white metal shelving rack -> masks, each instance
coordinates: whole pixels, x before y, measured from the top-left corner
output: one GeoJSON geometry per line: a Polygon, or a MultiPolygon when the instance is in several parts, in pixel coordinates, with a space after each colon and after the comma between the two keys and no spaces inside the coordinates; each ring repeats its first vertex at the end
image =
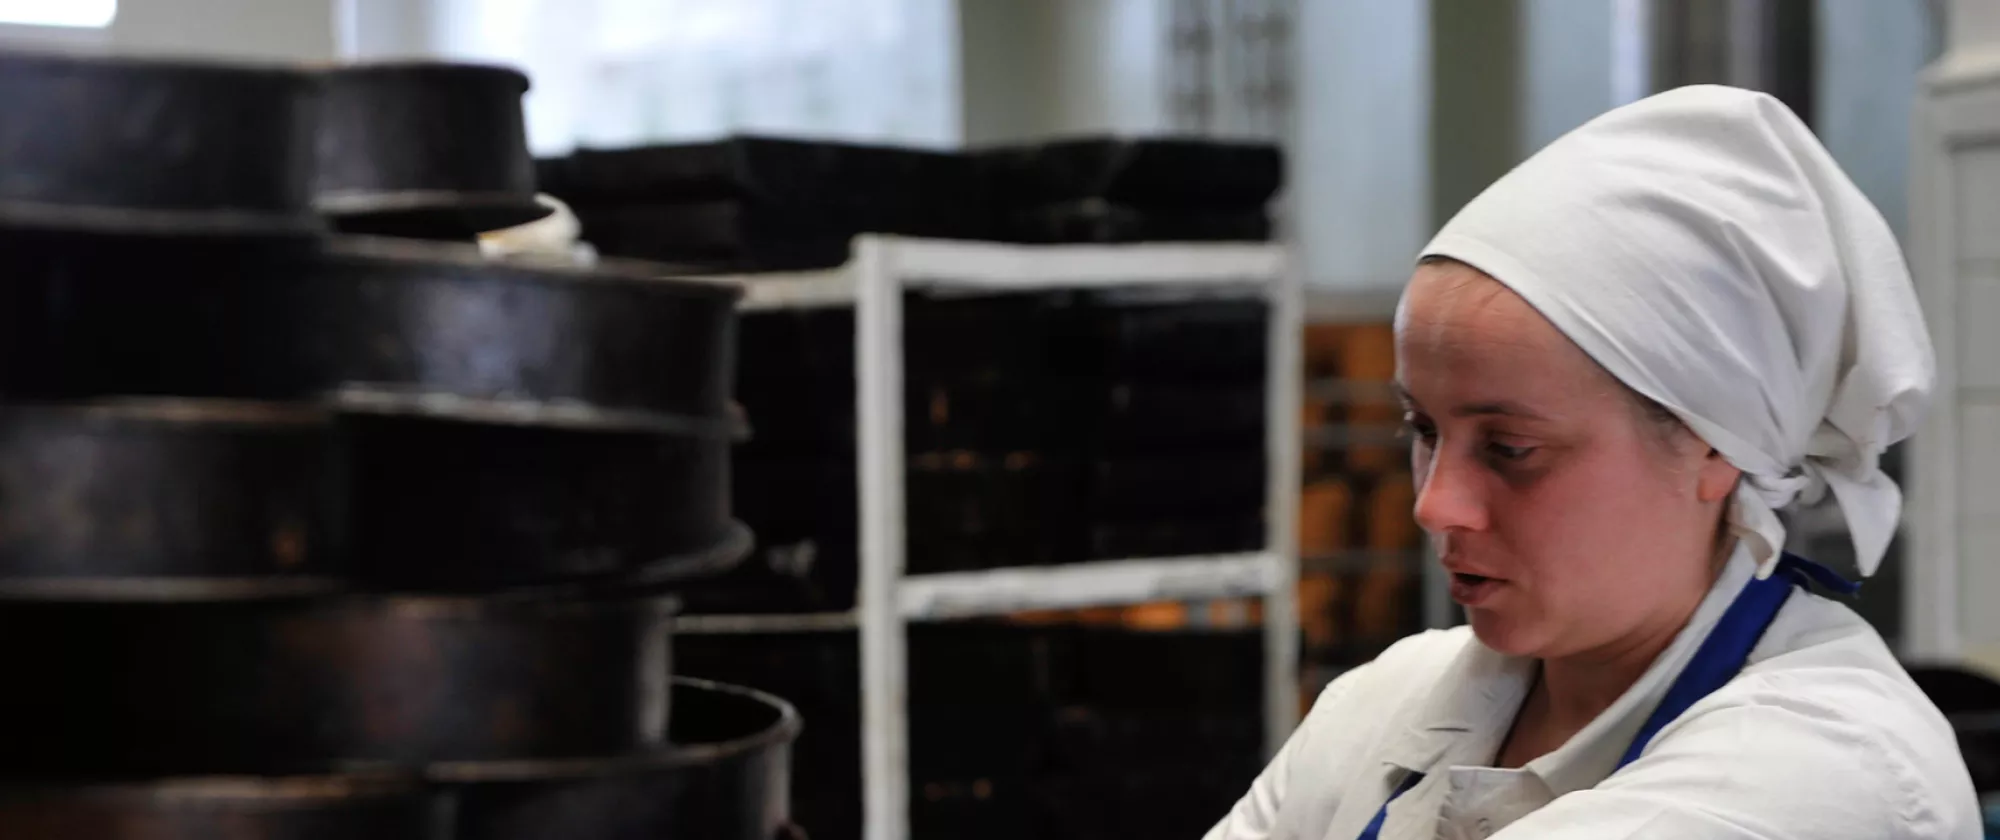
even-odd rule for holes
{"type": "Polygon", "coordinates": [[[908,840],[909,826],[905,629],[908,622],[1001,615],[1024,610],[1257,596],[1264,598],[1267,747],[1275,752],[1297,721],[1296,523],[1300,464],[1301,303],[1299,286],[1283,248],[1270,244],[1218,243],[1029,246],[866,236],[856,238],[850,263],[834,270],[746,277],[745,310],[845,306],[856,308],[857,447],[860,514],[859,590],[855,612],[818,615],[690,616],[679,622],[679,632],[741,632],[857,628],[861,650],[864,815],[867,840],[908,840]],[[931,292],[1022,292],[1059,289],[1154,290],[1169,296],[1261,297],[1269,302],[1267,538],[1264,551],[1229,555],[1134,559],[919,575],[905,575],[905,446],[903,425],[903,294],[913,289],[931,292]]]}

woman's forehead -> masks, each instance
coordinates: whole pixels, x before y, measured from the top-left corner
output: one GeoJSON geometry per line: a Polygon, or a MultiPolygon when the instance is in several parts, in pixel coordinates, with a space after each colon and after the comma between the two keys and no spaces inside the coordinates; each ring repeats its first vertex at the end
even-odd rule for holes
{"type": "Polygon", "coordinates": [[[1600,393],[1613,384],[1605,372],[1526,301],[1500,283],[1471,267],[1455,263],[1422,265],[1414,274],[1396,325],[1398,380],[1421,401],[1428,390],[1453,400],[1508,399],[1527,402],[1549,402],[1600,393]]]}

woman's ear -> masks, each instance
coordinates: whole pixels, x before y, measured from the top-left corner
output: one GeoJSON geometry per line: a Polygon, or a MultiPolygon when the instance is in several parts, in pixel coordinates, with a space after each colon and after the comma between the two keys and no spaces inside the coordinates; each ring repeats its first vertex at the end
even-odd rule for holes
{"type": "Polygon", "coordinates": [[[1696,493],[1698,500],[1705,503],[1722,501],[1733,493],[1742,475],[1741,470],[1729,462],[1718,450],[1707,448],[1701,464],[1697,482],[1696,493]]]}

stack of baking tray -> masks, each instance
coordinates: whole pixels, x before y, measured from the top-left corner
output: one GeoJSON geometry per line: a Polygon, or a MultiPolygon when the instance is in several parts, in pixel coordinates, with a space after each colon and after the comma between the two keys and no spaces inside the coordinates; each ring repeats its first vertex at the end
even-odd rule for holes
{"type": "Polygon", "coordinates": [[[1095,458],[1090,479],[1088,557],[1093,559],[1226,553],[1259,550],[1265,543],[1264,508],[1267,494],[1266,409],[1267,305],[1260,301],[1153,302],[1122,300],[1108,292],[1097,300],[1101,341],[1099,363],[1106,383],[1093,442],[1095,458]]]}
{"type": "Polygon", "coordinates": [[[0,54],[0,265],[0,656],[10,675],[0,699],[0,836],[11,838],[560,838],[771,837],[787,829],[788,746],[801,725],[789,705],[765,694],[672,676],[668,632],[678,587],[736,563],[750,539],[728,510],[728,447],[742,434],[730,398],[738,289],[631,262],[584,267],[487,261],[472,246],[431,241],[533,216],[532,185],[484,170],[530,171],[519,131],[520,75],[499,69],[414,65],[323,70],[0,54]],[[332,238],[330,225],[406,238],[332,238]]]}
{"type": "Polygon", "coordinates": [[[1262,241],[1271,237],[1271,223],[1265,207],[1283,183],[1283,157],[1275,145],[1178,137],[1119,138],[1089,137],[991,149],[974,153],[993,213],[994,239],[1033,243],[1178,241],[1262,241]]]}
{"type": "Polygon", "coordinates": [[[907,489],[907,570],[913,574],[1066,563],[1082,559],[1088,452],[1080,418],[1087,417],[1103,382],[1088,359],[1093,314],[1088,296],[1053,292],[913,300],[905,309],[907,489]]]}
{"type": "Polygon", "coordinates": [[[865,230],[947,238],[978,238],[987,227],[973,163],[960,154],[919,149],[740,135],[715,141],[607,150],[580,150],[567,157],[540,161],[538,170],[545,189],[573,206],[587,237],[602,253],[751,270],[825,267],[845,262],[851,237],[865,230]]]}
{"type": "MultiPolygon", "coordinates": [[[[942,298],[910,297],[905,308],[906,569],[910,574],[1113,559],[1254,551],[1265,545],[1266,306],[1258,301],[1134,299],[1114,293],[1035,293],[942,298]]],[[[735,507],[759,536],[758,549],[743,567],[689,593],[691,609],[720,612],[834,611],[851,608],[857,573],[857,510],[852,310],[811,309],[752,312],[743,318],[737,391],[757,431],[735,454],[735,507]]]]}
{"type": "Polygon", "coordinates": [[[1275,145],[1186,138],[1084,138],[965,152],[759,136],[739,136],[706,142],[581,151],[537,162],[543,188],[573,206],[588,238],[603,253],[743,270],[805,269],[835,266],[847,261],[849,239],[862,232],[1030,243],[1092,243],[1168,241],[1263,241],[1272,236],[1266,206],[1282,182],[1282,157],[1275,145]]]}

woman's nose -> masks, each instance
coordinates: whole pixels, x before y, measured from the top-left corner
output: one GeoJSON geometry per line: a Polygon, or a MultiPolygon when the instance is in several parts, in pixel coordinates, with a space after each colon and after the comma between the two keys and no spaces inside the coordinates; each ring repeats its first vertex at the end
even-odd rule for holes
{"type": "Polygon", "coordinates": [[[1487,528],[1487,512],[1478,482],[1477,465],[1462,456],[1454,456],[1442,450],[1433,450],[1416,474],[1417,494],[1413,514],[1418,524],[1429,533],[1438,534],[1456,531],[1481,531],[1487,528]]]}

